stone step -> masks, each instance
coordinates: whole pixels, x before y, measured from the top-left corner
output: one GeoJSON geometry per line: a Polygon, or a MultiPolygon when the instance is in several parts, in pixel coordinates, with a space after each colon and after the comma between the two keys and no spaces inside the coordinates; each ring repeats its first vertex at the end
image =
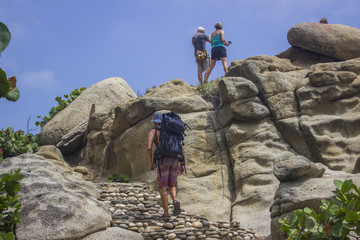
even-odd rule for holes
{"type": "MultiPolygon", "coordinates": [[[[222,221],[210,222],[205,216],[189,214],[182,208],[179,216],[171,216],[169,221],[159,220],[159,217],[163,214],[163,210],[161,206],[161,200],[158,192],[149,191],[147,183],[125,183],[103,182],[96,183],[96,185],[100,192],[100,200],[109,204],[109,210],[112,214],[111,227],[120,227],[129,230],[141,233],[145,239],[177,239],[185,239],[189,240],[194,239],[226,239],[247,240],[260,239],[253,230],[240,228],[240,223],[235,221],[231,222],[222,221]]],[[[169,203],[169,213],[173,208],[172,203],[169,203]]]]}

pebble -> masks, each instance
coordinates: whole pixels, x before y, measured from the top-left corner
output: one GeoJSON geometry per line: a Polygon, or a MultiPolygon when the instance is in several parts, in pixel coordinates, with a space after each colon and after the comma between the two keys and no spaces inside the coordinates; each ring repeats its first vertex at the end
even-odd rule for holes
{"type": "Polygon", "coordinates": [[[192,226],[195,228],[202,228],[203,224],[202,226],[202,223],[197,221],[197,222],[192,223],[192,226]]]}
{"type": "Polygon", "coordinates": [[[168,238],[168,239],[172,240],[176,238],[176,234],[175,233],[171,233],[167,236],[168,238]]]}
{"type": "MultiPolygon", "coordinates": [[[[108,204],[109,210],[112,214],[112,227],[118,227],[140,233],[146,240],[195,240],[199,239],[214,240],[226,239],[233,240],[255,240],[262,239],[251,229],[244,229],[240,227],[240,222],[234,221],[230,222],[222,221],[215,222],[209,221],[203,216],[198,216],[189,214],[182,209],[182,211],[179,216],[171,216],[170,221],[166,222],[162,220],[157,220],[163,213],[160,196],[158,192],[152,192],[148,190],[150,188],[144,183],[121,183],[101,182],[103,183],[95,183],[100,191],[100,200],[108,204]]],[[[169,202],[169,212],[172,213],[173,205],[169,202]]]]}

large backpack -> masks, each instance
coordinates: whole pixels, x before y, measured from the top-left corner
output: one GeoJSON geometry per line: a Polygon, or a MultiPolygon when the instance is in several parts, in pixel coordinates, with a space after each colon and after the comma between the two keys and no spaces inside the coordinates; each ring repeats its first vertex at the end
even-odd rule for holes
{"type": "Polygon", "coordinates": [[[172,157],[178,157],[184,166],[185,165],[185,161],[184,157],[182,153],[182,146],[184,145],[183,141],[185,138],[185,131],[188,127],[190,129],[188,125],[182,121],[179,115],[173,112],[162,113],[162,118],[160,130],[160,143],[158,147],[155,152],[153,160],[157,166],[161,165],[157,161],[161,158],[165,156],[172,157]]]}

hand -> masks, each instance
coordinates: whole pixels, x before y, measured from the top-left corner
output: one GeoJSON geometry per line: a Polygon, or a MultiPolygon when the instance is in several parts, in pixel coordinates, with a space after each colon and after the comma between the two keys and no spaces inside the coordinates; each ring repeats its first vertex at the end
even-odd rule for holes
{"type": "Polygon", "coordinates": [[[151,163],[150,167],[150,171],[151,169],[152,171],[156,169],[156,165],[153,163],[151,163]]]}
{"type": "Polygon", "coordinates": [[[181,165],[179,171],[180,176],[181,175],[184,174],[185,170],[185,169],[184,165],[181,165]]]}

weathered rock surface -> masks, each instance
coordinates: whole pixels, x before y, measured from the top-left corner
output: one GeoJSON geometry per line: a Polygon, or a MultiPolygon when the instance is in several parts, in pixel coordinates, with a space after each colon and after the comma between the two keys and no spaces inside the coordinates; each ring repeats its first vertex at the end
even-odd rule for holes
{"type": "Polygon", "coordinates": [[[278,54],[276,56],[280,58],[286,58],[290,60],[293,65],[298,66],[304,68],[310,68],[313,64],[332,62],[337,62],[341,60],[333,58],[332,58],[319,53],[314,52],[304,49],[300,47],[291,47],[285,51],[278,54]]]}
{"type": "Polygon", "coordinates": [[[73,128],[82,122],[88,119],[92,104],[96,104],[96,112],[108,112],[115,107],[127,103],[129,100],[137,97],[133,90],[130,87],[124,80],[118,77],[117,77],[107,79],[95,84],[86,90],[67,107],[53,118],[52,120],[43,127],[40,136],[40,143],[43,145],[55,145],[61,141],[62,136],[68,133],[73,128]]]}
{"type": "Polygon", "coordinates": [[[81,149],[84,144],[84,141],[85,133],[88,127],[88,122],[87,120],[82,122],[78,125],[74,127],[71,131],[63,136],[61,140],[56,146],[64,154],[70,154],[75,152],[79,149],[81,149]]]}
{"type": "Polygon", "coordinates": [[[274,200],[274,192],[284,183],[306,179],[321,179],[326,168],[354,174],[360,154],[356,144],[360,143],[359,120],[359,80],[360,66],[359,59],[328,63],[315,64],[308,68],[303,68],[293,65],[289,59],[266,56],[256,56],[247,59],[233,62],[227,74],[219,83],[219,92],[220,104],[216,110],[196,93],[193,87],[177,79],[149,91],[147,95],[123,106],[117,106],[112,114],[95,113],[89,124],[91,131],[88,136],[88,145],[75,156],[79,158],[80,164],[97,169],[104,178],[108,174],[127,174],[134,180],[144,181],[156,188],[155,173],[150,171],[146,162],[146,147],[147,135],[152,127],[151,120],[154,113],[171,110],[178,112],[182,118],[191,128],[185,140],[185,153],[187,161],[187,174],[178,178],[178,196],[186,210],[218,220],[235,220],[241,222],[243,226],[254,228],[261,236],[269,235],[271,218],[269,210],[274,200]]]}
{"type": "Polygon", "coordinates": [[[360,57],[360,29],[355,28],[339,24],[304,23],[298,23],[289,30],[287,35],[288,41],[292,46],[299,47],[314,52],[319,53],[332,58],[343,60],[347,60],[360,57]]]}
{"type": "MultiPolygon", "coordinates": [[[[59,163],[62,158],[59,150],[55,151],[53,146],[48,146],[52,151],[43,147],[37,154],[24,154],[17,157],[9,158],[5,159],[0,168],[0,175],[8,172],[12,169],[22,168],[21,173],[26,177],[21,181],[22,187],[19,193],[22,206],[19,211],[21,223],[17,224],[16,231],[17,239],[21,240],[56,239],[81,239],[86,236],[100,231],[104,231],[109,225],[111,219],[111,215],[104,203],[98,201],[100,194],[94,183],[84,181],[78,176],[74,174],[70,167],[61,169],[53,163],[55,158],[59,163]],[[47,153],[47,158],[41,157],[47,153]],[[54,160],[48,160],[49,157],[54,160]]],[[[122,236],[133,236],[134,234],[123,229],[119,234],[122,236]]],[[[138,234],[137,239],[141,239],[138,234]]],[[[95,239],[89,237],[85,239],[95,239]]],[[[64,161],[63,165],[67,165],[64,161]]]]}
{"type": "Polygon", "coordinates": [[[143,240],[144,238],[139,234],[132,231],[127,231],[120,228],[107,228],[106,230],[97,232],[86,237],[81,240],[97,240],[102,239],[121,240],[143,240]]]}
{"type": "MultiPolygon", "coordinates": [[[[214,106],[196,93],[195,88],[178,79],[173,80],[151,90],[144,96],[115,107],[114,111],[96,113],[89,119],[89,127],[91,131],[87,137],[88,143],[86,147],[71,155],[64,156],[66,160],[96,170],[94,178],[105,177],[109,174],[127,174],[134,180],[143,181],[156,189],[155,172],[150,172],[146,159],[146,145],[148,133],[153,127],[150,121],[155,112],[172,111],[178,112],[184,121],[192,128],[186,132],[185,151],[187,174],[178,178],[178,198],[182,203],[183,208],[197,214],[206,216],[211,220],[235,220],[240,222],[242,226],[252,228],[261,236],[270,235],[270,221],[275,236],[279,236],[274,223],[278,217],[297,208],[305,206],[317,206],[321,197],[328,197],[333,178],[344,179],[346,175],[357,178],[360,171],[360,76],[360,58],[342,61],[343,57],[320,52],[318,47],[308,51],[298,58],[293,53],[279,54],[280,57],[264,55],[233,61],[226,75],[219,83],[219,105],[214,106]],[[289,200],[283,204],[281,199],[286,199],[289,194],[289,200]],[[307,197],[303,197],[308,191],[313,191],[307,197]],[[286,192],[286,188],[296,193],[286,192]],[[316,194],[317,190],[326,194],[316,194]],[[268,209],[272,206],[271,216],[268,209]]],[[[334,48],[339,49],[345,44],[340,41],[334,48]]]]}

